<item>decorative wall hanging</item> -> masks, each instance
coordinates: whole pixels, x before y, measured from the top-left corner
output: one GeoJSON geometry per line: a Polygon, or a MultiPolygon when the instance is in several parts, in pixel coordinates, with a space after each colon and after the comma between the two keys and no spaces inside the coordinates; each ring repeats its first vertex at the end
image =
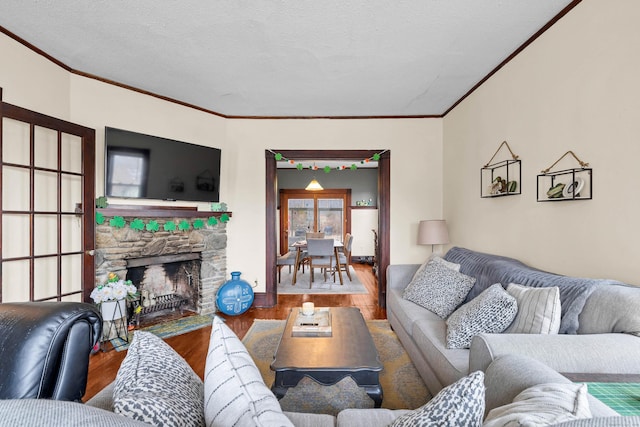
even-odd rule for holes
{"type": "Polygon", "coordinates": [[[481,169],[481,198],[488,198],[521,194],[521,162],[518,156],[514,154],[506,141],[503,141],[489,161],[481,169]],[[492,163],[502,147],[506,147],[512,157],[509,159],[492,163]]]}
{"type": "MultiPolygon", "coordinates": [[[[182,231],[187,231],[191,228],[198,229],[204,228],[205,222],[203,219],[196,219],[191,223],[185,219],[177,223],[171,220],[156,220],[152,219],[145,222],[139,218],[135,218],[129,222],[129,228],[136,231],[141,231],[156,232],[160,230],[160,223],[164,231],[173,232],[177,230],[182,231]]],[[[205,225],[214,226],[220,223],[227,223],[230,219],[230,215],[226,213],[222,213],[218,217],[214,216],[210,216],[207,220],[205,225]]],[[[123,216],[114,216],[107,222],[111,227],[118,228],[126,228],[127,222],[123,216]]],[[[96,212],[95,217],[96,224],[101,225],[106,223],[106,216],[101,212],[96,212]]]]}
{"type": "Polygon", "coordinates": [[[537,176],[537,202],[552,202],[574,200],[588,200],[592,199],[592,169],[588,168],[589,164],[580,160],[572,151],[567,151],[548,168],[541,171],[541,174],[537,176]],[[579,163],[580,167],[551,172],[551,169],[559,163],[563,158],[569,154],[579,163]]]}

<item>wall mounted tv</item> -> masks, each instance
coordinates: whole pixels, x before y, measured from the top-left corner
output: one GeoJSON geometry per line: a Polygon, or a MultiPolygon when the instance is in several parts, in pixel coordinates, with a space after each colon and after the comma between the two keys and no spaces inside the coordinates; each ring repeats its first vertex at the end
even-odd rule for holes
{"type": "Polygon", "coordinates": [[[213,202],[219,202],[220,167],[221,149],[209,147],[113,128],[105,127],[105,196],[112,197],[213,202]]]}

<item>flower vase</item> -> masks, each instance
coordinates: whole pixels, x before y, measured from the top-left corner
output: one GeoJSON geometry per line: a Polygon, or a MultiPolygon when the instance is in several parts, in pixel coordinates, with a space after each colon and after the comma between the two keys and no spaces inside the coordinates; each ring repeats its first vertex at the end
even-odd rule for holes
{"type": "Polygon", "coordinates": [[[127,310],[126,299],[122,299],[116,300],[105,301],[101,303],[101,312],[103,321],[112,321],[120,319],[124,317],[126,318],[127,310]]]}

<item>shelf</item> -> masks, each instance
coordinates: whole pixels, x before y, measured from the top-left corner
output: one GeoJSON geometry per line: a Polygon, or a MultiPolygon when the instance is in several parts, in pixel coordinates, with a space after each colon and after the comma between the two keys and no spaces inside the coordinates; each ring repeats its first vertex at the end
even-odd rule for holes
{"type": "Polygon", "coordinates": [[[521,194],[521,160],[505,160],[496,163],[485,165],[481,170],[481,198],[490,198],[517,195],[521,194]]]}
{"type": "Polygon", "coordinates": [[[226,213],[229,217],[233,216],[231,212],[207,211],[199,211],[194,207],[153,206],[139,205],[112,205],[109,207],[96,209],[97,212],[101,212],[103,215],[111,217],[115,216],[130,217],[143,217],[166,218],[207,218],[213,216],[219,216],[226,213]]]}
{"type": "Polygon", "coordinates": [[[541,174],[537,176],[537,202],[554,202],[578,200],[592,200],[592,168],[574,168],[541,174]]]}

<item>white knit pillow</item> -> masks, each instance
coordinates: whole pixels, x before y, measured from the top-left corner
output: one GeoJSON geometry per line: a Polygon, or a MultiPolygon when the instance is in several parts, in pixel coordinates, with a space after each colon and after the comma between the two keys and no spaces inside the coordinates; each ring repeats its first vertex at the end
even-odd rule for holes
{"type": "Polygon", "coordinates": [[[547,287],[541,288],[524,286],[512,283],[507,286],[507,292],[517,300],[518,306],[518,312],[512,324],[506,329],[505,333],[542,334],[557,334],[560,328],[561,318],[561,305],[558,287],[547,287]]]}
{"type": "Polygon", "coordinates": [[[425,266],[417,271],[403,293],[403,298],[419,305],[433,312],[444,319],[450,315],[463,301],[475,283],[476,279],[454,270],[435,260],[427,261],[425,266]]]}
{"type": "Polygon", "coordinates": [[[238,427],[269,426],[294,426],[282,411],[277,398],[265,384],[258,369],[244,345],[219,317],[215,317],[213,321],[210,343],[206,360],[204,386],[204,415],[207,426],[234,426],[238,427]]]}

